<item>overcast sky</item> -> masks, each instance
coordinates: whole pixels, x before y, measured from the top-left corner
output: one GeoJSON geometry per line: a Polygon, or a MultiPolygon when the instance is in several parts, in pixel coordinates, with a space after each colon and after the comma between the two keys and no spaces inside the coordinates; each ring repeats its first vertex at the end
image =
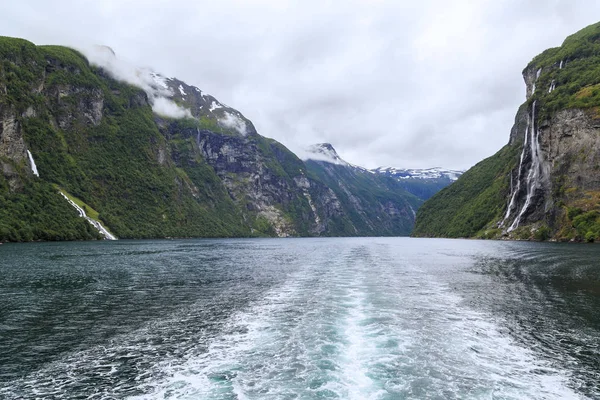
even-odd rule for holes
{"type": "Polygon", "coordinates": [[[254,0],[93,0],[0,0],[0,35],[23,37],[37,44],[60,44],[78,46],[103,43],[112,47],[119,57],[140,66],[150,67],[167,76],[175,76],[206,91],[251,119],[262,135],[275,138],[293,150],[318,142],[331,142],[345,160],[368,167],[385,166],[467,168],[497,151],[507,142],[516,110],[526,97],[521,72],[528,62],[544,49],[560,45],[566,36],[600,19],[600,0],[336,0],[254,0]]]}

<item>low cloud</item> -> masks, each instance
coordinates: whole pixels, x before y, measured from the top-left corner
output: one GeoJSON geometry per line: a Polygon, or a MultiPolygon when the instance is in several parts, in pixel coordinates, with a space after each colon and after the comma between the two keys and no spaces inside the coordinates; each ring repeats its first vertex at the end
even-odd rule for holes
{"type": "Polygon", "coordinates": [[[179,106],[174,102],[164,97],[157,97],[152,100],[153,105],[152,108],[155,113],[161,116],[166,117],[178,119],[183,118],[192,118],[192,114],[189,110],[179,106]]]}
{"type": "MultiPolygon", "coordinates": [[[[148,66],[198,87],[243,113],[262,135],[276,139],[294,151],[315,143],[330,142],[347,162],[370,167],[385,165],[413,168],[439,166],[452,169],[465,169],[497,151],[507,142],[518,106],[526,99],[521,71],[530,60],[548,47],[559,46],[567,35],[599,20],[600,2],[587,0],[430,0],[410,1],[388,0],[349,0],[342,2],[311,0],[223,0],[203,3],[189,0],[70,1],[27,0],[3,8],[0,19],[3,35],[22,37],[39,44],[59,44],[80,47],[90,43],[108,44],[114,48],[120,61],[129,60],[133,66],[148,66]]],[[[117,76],[142,88],[161,91],[132,68],[122,68],[120,64],[112,66],[117,76]]],[[[114,63],[106,53],[96,62],[114,63]]]]}
{"type": "Polygon", "coordinates": [[[166,83],[167,79],[147,68],[140,68],[133,65],[124,60],[119,59],[112,48],[102,45],[91,46],[78,48],[86,57],[90,63],[104,69],[114,78],[143,89],[147,94],[153,110],[156,114],[166,117],[178,119],[181,118],[192,118],[191,111],[180,106],[170,99],[173,94],[166,83]]]}
{"type": "Polygon", "coordinates": [[[225,112],[223,117],[218,120],[221,125],[227,128],[236,130],[239,133],[244,136],[247,134],[247,126],[245,121],[240,117],[229,112],[225,112]]]}

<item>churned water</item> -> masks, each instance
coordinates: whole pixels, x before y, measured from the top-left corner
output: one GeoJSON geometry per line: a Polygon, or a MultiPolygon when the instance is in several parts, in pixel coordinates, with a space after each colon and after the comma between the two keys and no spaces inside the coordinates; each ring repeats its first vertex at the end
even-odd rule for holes
{"type": "Polygon", "coordinates": [[[600,250],[599,246],[400,238],[355,238],[351,239],[180,240],[77,243],[7,244],[0,246],[0,399],[437,399],[563,399],[600,398],[600,250]]]}

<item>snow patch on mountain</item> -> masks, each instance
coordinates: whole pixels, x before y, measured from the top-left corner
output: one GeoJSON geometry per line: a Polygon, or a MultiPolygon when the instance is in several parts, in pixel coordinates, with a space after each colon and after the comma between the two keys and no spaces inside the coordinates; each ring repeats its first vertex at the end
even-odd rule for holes
{"type": "Polygon", "coordinates": [[[219,102],[215,101],[213,101],[210,106],[209,111],[212,112],[216,110],[217,109],[223,108],[223,107],[219,102]]]}
{"type": "Polygon", "coordinates": [[[452,181],[455,181],[462,175],[464,171],[446,169],[438,167],[423,169],[406,169],[391,167],[379,167],[370,171],[393,177],[397,179],[421,179],[425,180],[438,179],[448,179],[452,181]]]}
{"type": "Polygon", "coordinates": [[[173,95],[167,83],[167,78],[155,72],[148,70],[140,70],[140,77],[154,89],[163,93],[154,93],[157,94],[164,94],[173,95]]]}

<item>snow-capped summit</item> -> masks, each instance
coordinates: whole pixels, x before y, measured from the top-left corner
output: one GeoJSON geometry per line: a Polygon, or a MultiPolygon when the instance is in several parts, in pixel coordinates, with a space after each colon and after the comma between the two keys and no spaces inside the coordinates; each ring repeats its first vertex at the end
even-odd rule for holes
{"type": "Polygon", "coordinates": [[[339,157],[336,151],[330,143],[320,143],[309,146],[306,150],[306,154],[302,158],[306,160],[322,161],[338,165],[351,166],[351,165],[339,157]]]}
{"type": "Polygon", "coordinates": [[[456,181],[464,171],[451,170],[438,167],[423,169],[404,169],[392,167],[379,167],[370,171],[399,179],[420,179],[424,180],[443,179],[452,181],[456,181]]]}

